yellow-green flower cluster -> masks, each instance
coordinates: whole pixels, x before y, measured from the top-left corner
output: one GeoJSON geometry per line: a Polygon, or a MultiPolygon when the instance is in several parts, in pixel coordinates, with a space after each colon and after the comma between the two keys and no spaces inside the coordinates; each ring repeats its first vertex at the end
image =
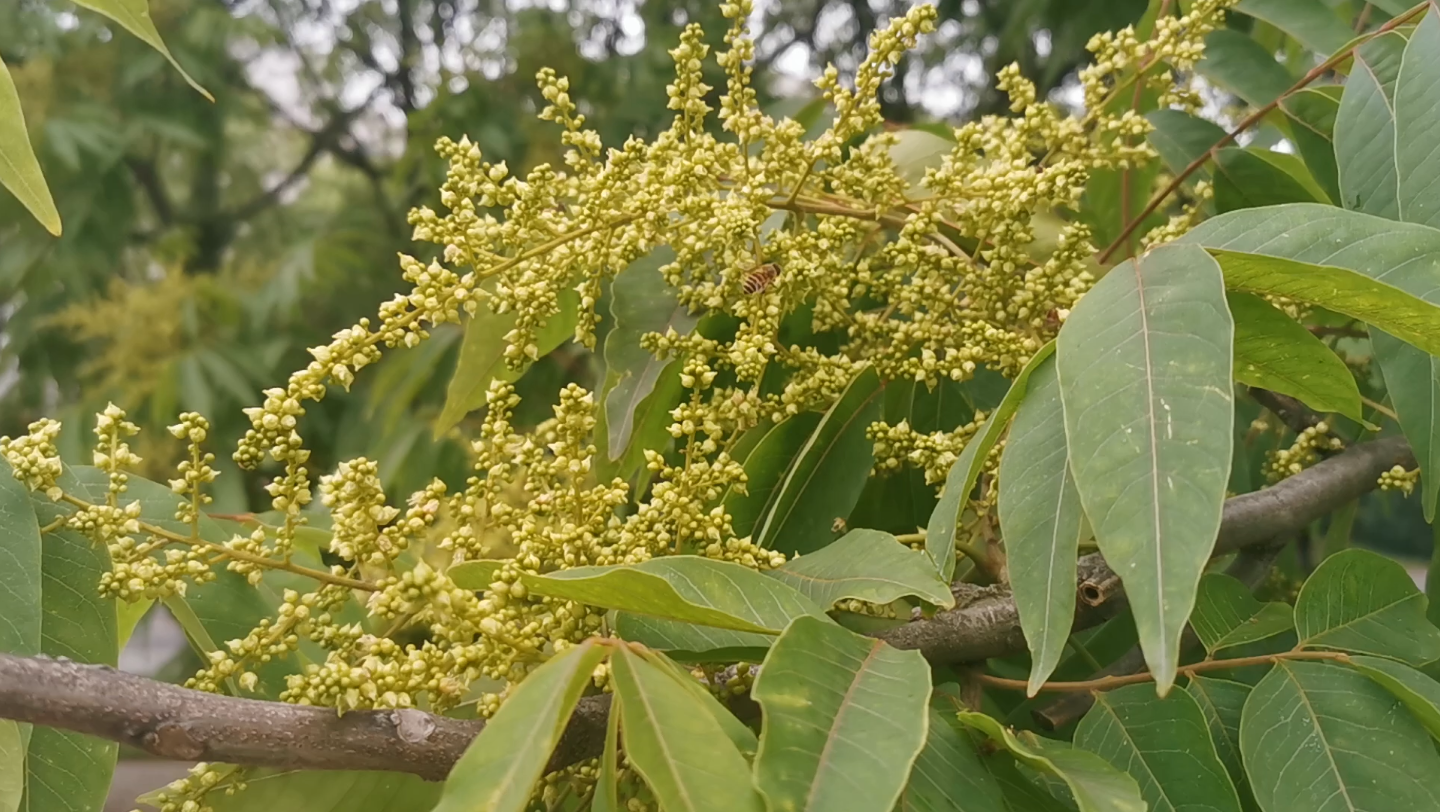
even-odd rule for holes
{"type": "Polygon", "coordinates": [[[1406,496],[1411,494],[1419,480],[1420,472],[1419,468],[1408,470],[1403,466],[1397,465],[1379,475],[1378,483],[1381,490],[1398,490],[1406,496]]]}
{"type": "Polygon", "coordinates": [[[0,451],[10,466],[13,476],[31,490],[42,492],[51,500],[58,501],[64,493],[56,482],[63,472],[63,467],[55,441],[63,426],[57,421],[45,418],[29,424],[27,434],[16,438],[0,437],[0,451]]]}
{"type": "Polygon", "coordinates": [[[1270,452],[1266,467],[1267,478],[1272,482],[1277,482],[1300,473],[1320,460],[1322,454],[1338,451],[1343,448],[1343,442],[1340,438],[1331,436],[1329,424],[1323,421],[1311,426],[1298,433],[1291,447],[1270,452]]]}

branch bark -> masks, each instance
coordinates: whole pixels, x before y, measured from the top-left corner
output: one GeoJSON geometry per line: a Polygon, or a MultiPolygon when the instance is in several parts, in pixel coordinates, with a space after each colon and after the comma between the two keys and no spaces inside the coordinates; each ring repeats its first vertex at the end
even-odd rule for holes
{"type": "MultiPolygon", "coordinates": [[[[122,742],[164,757],[294,769],[398,771],[441,780],[485,723],[441,717],[416,710],[351,712],[339,717],[334,710],[214,695],[162,683],[101,666],[0,654],[0,718],[56,727],[122,742]]],[[[1217,546],[1219,553],[1260,545],[1299,528],[1374,488],[1379,474],[1396,464],[1413,464],[1413,457],[1401,438],[1390,438],[1358,445],[1268,489],[1227,500],[1217,546]]],[[[957,608],[876,635],[898,648],[917,650],[935,664],[971,662],[1025,650],[1015,603],[1004,588],[967,586],[957,608]]],[[[602,750],[609,704],[607,696],[583,698],[551,760],[552,770],[598,755],[602,750]]],[[[1116,590],[1097,606],[1082,605],[1075,618],[1077,630],[1098,622],[1124,606],[1124,592],[1116,590]]],[[[1079,559],[1079,581],[1103,582],[1114,574],[1099,556],[1091,554],[1079,559]]]]}

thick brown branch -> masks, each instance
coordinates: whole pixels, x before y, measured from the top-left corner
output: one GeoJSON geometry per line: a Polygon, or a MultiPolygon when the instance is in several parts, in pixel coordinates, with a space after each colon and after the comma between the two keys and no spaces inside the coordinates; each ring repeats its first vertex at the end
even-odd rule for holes
{"type": "MultiPolygon", "coordinates": [[[[101,666],[0,654],[0,717],[55,727],[123,742],[163,757],[310,770],[381,770],[411,773],[433,780],[442,779],[485,723],[452,719],[417,711],[364,711],[337,716],[334,710],[220,696],[161,683],[101,666]]],[[[1295,530],[1375,487],[1379,474],[1397,463],[1414,463],[1408,449],[1398,437],[1359,445],[1269,489],[1228,500],[1216,550],[1223,552],[1260,544],[1295,530]]],[[[975,661],[1025,650],[1014,602],[1003,588],[963,585],[961,606],[878,635],[901,649],[918,649],[935,664],[975,661]]],[[[583,698],[549,764],[555,769],[599,754],[603,744],[608,697],[583,698]]],[[[1097,607],[1082,607],[1076,618],[1077,629],[1095,624],[1124,605],[1124,593],[1117,590],[1097,607]]],[[[1107,582],[1111,572],[1098,555],[1087,555],[1079,561],[1080,581],[1107,582]]]]}

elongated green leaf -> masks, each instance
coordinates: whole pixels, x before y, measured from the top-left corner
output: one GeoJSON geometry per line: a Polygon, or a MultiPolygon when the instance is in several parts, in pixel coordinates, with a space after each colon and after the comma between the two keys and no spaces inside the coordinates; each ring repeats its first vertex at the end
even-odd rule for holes
{"type": "Polygon", "coordinates": [[[1282,100],[1281,109],[1287,114],[1288,132],[1307,168],[1330,202],[1340,206],[1342,198],[1334,142],[1334,130],[1341,96],[1336,86],[1321,88],[1307,88],[1282,100]]]}
{"type": "Polygon", "coordinates": [[[29,656],[41,652],[42,546],[40,528],[30,494],[25,485],[14,478],[12,466],[0,457],[0,652],[29,656]]]}
{"type": "MultiPolygon", "coordinates": [[[[41,653],[53,657],[65,657],[78,662],[115,665],[118,658],[115,600],[99,597],[99,578],[111,569],[107,550],[74,531],[53,531],[42,536],[41,628],[41,653]]],[[[99,809],[106,797],[119,749],[115,743],[72,732],[39,726],[32,728],[26,759],[26,796],[19,809],[29,812],[99,809]]],[[[31,496],[41,527],[50,525],[61,513],[70,513],[40,495],[31,496]]],[[[67,492],[73,492],[73,472],[67,471],[60,481],[67,492]]]]}
{"type": "Polygon", "coordinates": [[[544,575],[522,575],[522,582],[532,593],[577,601],[594,606],[739,631],[778,634],[797,616],[824,614],[816,604],[794,588],[742,565],[694,556],[668,556],[633,565],[571,568],[544,575]]]}
{"type": "Polygon", "coordinates": [[[605,341],[604,354],[607,372],[615,375],[615,384],[605,396],[609,455],[612,460],[619,459],[629,446],[638,407],[650,395],[668,362],[657,358],[640,345],[641,336],[653,332],[664,333],[671,329],[682,335],[691,332],[699,320],[677,301],[674,290],[665,282],[660,269],[674,258],[673,252],[664,246],[633,262],[616,276],[612,289],[611,312],[615,324],[605,341]]]}
{"type": "Polygon", "coordinates": [[[952,715],[932,709],[929,714],[928,731],[924,746],[913,765],[898,806],[899,812],[952,812],[959,809],[968,812],[1008,812],[1001,786],[985,767],[969,735],[957,727],[952,715]]]}
{"type": "Polygon", "coordinates": [[[1196,70],[1208,79],[1239,96],[1252,106],[1261,107],[1280,97],[1293,84],[1293,79],[1268,51],[1253,38],[1237,30],[1221,28],[1212,32],[1206,37],[1204,58],[1197,64],[1196,70]]]}
{"type": "Polygon", "coordinates": [[[119,647],[123,650],[138,624],[146,615],[156,602],[152,599],[144,598],[134,602],[119,602],[117,606],[117,638],[119,647]]]}
{"type": "Polygon", "coordinates": [[[1053,794],[1030,776],[1021,772],[1016,760],[1009,752],[1001,751],[981,757],[981,762],[991,777],[1000,785],[1005,812],[1074,812],[1076,807],[1072,804],[1062,802],[1053,794]]]}
{"type": "Polygon", "coordinates": [[[1081,812],[1146,812],[1147,805],[1134,778],[1093,753],[1073,747],[1062,741],[1042,738],[1028,731],[1015,731],[1004,727],[996,720],[984,714],[972,712],[962,712],[958,714],[959,721],[981,732],[1015,756],[1021,763],[1064,782],[1073,796],[1081,812]]]}
{"type": "Polygon", "coordinates": [[[1013,593],[1032,660],[1028,693],[1032,698],[1058,665],[1071,630],[1075,607],[1076,559],[1084,517],[1069,465],[1059,381],[1053,360],[1048,360],[1037,367],[1030,377],[1027,395],[1016,414],[1000,465],[998,508],[1013,593]]]}
{"type": "Polygon", "coordinates": [[[9,720],[0,720],[0,812],[16,812],[20,807],[24,790],[25,778],[25,766],[26,736],[22,736],[20,723],[9,720]]]}
{"type": "Polygon", "coordinates": [[[523,812],[578,701],[597,666],[608,655],[608,649],[588,640],[553,657],[519,684],[452,768],[437,808],[441,812],[523,812]]]}
{"type": "Polygon", "coordinates": [[[1176,812],[1180,810],[1240,812],[1239,798],[1212,741],[1202,709],[1185,691],[1174,691],[1162,699],[1147,685],[1133,685],[1097,694],[1095,704],[1078,725],[1075,735],[1075,746],[1094,753],[1110,763],[1124,768],[1137,782],[1151,812],[1176,812]]]}
{"type": "Polygon", "coordinates": [[[1219,150],[1215,159],[1215,205],[1219,212],[1298,202],[1330,202],[1298,157],[1257,148],[1231,148],[1219,150]]]}
{"type": "Polygon", "coordinates": [[[1077,305],[1059,336],[1057,358],[1071,466],[1076,486],[1102,553],[1123,579],[1147,662],[1162,695],[1173,683],[1183,625],[1193,606],[1199,578],[1217,537],[1232,455],[1232,327],[1219,266],[1204,252],[1187,246],[1162,246],[1111,271],[1077,305]]]}
{"type": "Polygon", "coordinates": [[[30,142],[16,86],[4,62],[0,59],[0,184],[10,191],[52,235],[59,237],[62,229],[61,220],[30,142]]]}
{"type": "MultiPolygon", "coordinates": [[[[1149,112],[1145,117],[1153,127],[1147,138],[1170,170],[1178,173],[1223,140],[1226,134],[1218,125],[1180,110],[1163,109],[1149,112]]],[[[1209,177],[1209,166],[1203,166],[1194,173],[1201,179],[1209,177]]]]}
{"type": "Polygon", "coordinates": [[[1241,728],[1241,747],[1256,798],[1265,812],[1385,812],[1440,808],[1440,759],[1424,729],[1404,709],[1400,702],[1357,671],[1340,666],[1320,663],[1280,661],[1254,689],[1245,705],[1241,728]]]}
{"type": "Polygon", "coordinates": [[[793,559],[780,568],[766,573],[790,585],[827,610],[840,600],[854,599],[885,605],[904,596],[918,597],[941,608],[951,608],[955,601],[947,583],[940,580],[929,558],[899,542],[890,534],[873,530],[862,529],[853,531],[820,551],[793,559]]]}
{"type": "MultiPolygon", "coordinates": [[[[434,436],[439,437],[455,426],[469,413],[485,405],[488,388],[493,381],[512,382],[519,379],[526,369],[514,370],[508,366],[504,357],[507,336],[514,328],[517,316],[514,312],[495,314],[483,302],[474,315],[467,318],[456,369],[447,387],[445,403],[433,426],[434,436]]],[[[566,287],[558,292],[560,311],[551,317],[535,334],[536,357],[543,357],[571,338],[578,318],[579,294],[566,287]]]]}
{"type": "Polygon", "coordinates": [[[1196,700],[1203,713],[1219,759],[1225,766],[1241,797],[1242,803],[1247,809],[1255,806],[1243,765],[1240,747],[1240,728],[1243,708],[1251,690],[1250,685],[1211,677],[1195,676],[1190,678],[1185,690],[1196,700]]]}
{"type": "MultiPolygon", "coordinates": [[[[329,771],[287,771],[262,769],[248,772],[245,777],[246,789],[231,795],[216,790],[206,800],[218,812],[280,812],[284,810],[303,810],[307,812],[431,812],[440,796],[443,785],[421,779],[416,776],[393,772],[329,771]]],[[[146,803],[146,795],[138,800],[146,803]]]]}
{"type": "Polygon", "coordinates": [[[200,85],[184,70],[165,45],[151,18],[146,0],[75,0],[77,5],[97,12],[113,20],[164,56],[189,85],[210,101],[214,100],[210,93],[200,85]]]}
{"type": "Polygon", "coordinates": [[[938,501],[926,529],[925,549],[935,563],[945,581],[949,582],[954,572],[956,539],[962,528],[961,518],[989,455],[1015,412],[1025,397],[1030,376],[1055,350],[1054,342],[1044,345],[1018,374],[1004,398],[966,445],[949,471],[938,501]]]}
{"type": "Polygon", "coordinates": [[[1435,355],[1404,343],[1398,338],[1378,329],[1371,329],[1370,334],[1375,357],[1379,361],[1387,392],[1398,416],[1401,429],[1421,467],[1421,502],[1423,514],[1428,522],[1434,522],[1437,502],[1440,497],[1440,422],[1435,419],[1440,401],[1440,363],[1435,355]]]}
{"type": "Polygon", "coordinates": [[[489,559],[466,561],[452,566],[445,572],[458,587],[473,590],[486,590],[494,580],[495,573],[507,562],[503,560],[489,559]]]}
{"type": "Polygon", "coordinates": [[[1232,292],[1226,296],[1235,324],[1235,379],[1243,383],[1294,397],[1320,413],[1335,412],[1361,422],[1361,403],[1359,390],[1353,375],[1343,361],[1311,332],[1263,299],[1248,293],[1232,292]]]}
{"type": "Polygon", "coordinates": [[[1436,132],[1440,125],[1440,107],[1436,104],[1440,95],[1440,19],[1434,14],[1426,14],[1412,33],[1404,53],[1395,89],[1394,110],[1399,213],[1402,221],[1440,227],[1440,151],[1435,150],[1436,132]]]}
{"type": "Polygon", "coordinates": [[[620,647],[611,660],[615,691],[620,701],[621,725],[626,754],[666,812],[707,812],[720,809],[737,812],[762,812],[766,807],[751,782],[749,765],[729,741],[719,725],[690,692],[669,675],[634,652],[620,647]]]}
{"type": "Polygon", "coordinates": [[[822,548],[835,539],[834,522],[850,514],[864,487],[873,463],[873,444],[866,436],[867,428],[880,417],[884,388],[874,368],[865,368],[851,383],[826,413],[790,468],[778,489],[773,506],[754,535],[760,546],[790,554],[805,554],[822,548]]]}
{"type": "Polygon", "coordinates": [[[1319,566],[1302,587],[1295,606],[1295,625],[1302,646],[1380,655],[1419,666],[1440,658],[1440,631],[1426,619],[1426,599],[1400,564],[1375,553],[1351,548],[1330,557],[1319,566]]]}
{"type": "Polygon", "coordinates": [[[607,721],[606,739],[602,754],[591,812],[622,812],[618,790],[619,724],[622,713],[619,699],[613,696],[607,721]]]}
{"type": "Polygon", "coordinates": [[[781,482],[802,448],[814,433],[822,416],[815,413],[799,413],[764,429],[756,444],[743,461],[748,480],[742,488],[732,486],[724,501],[725,510],[732,515],[732,528],[737,537],[749,536],[754,532],[759,522],[773,505],[781,482]]]}
{"type": "Polygon", "coordinates": [[[758,749],[758,739],[755,733],[717,700],[715,696],[698,681],[695,676],[679,667],[675,662],[664,655],[653,651],[644,651],[640,654],[649,662],[675,679],[714,718],[736,749],[748,760],[753,758],[758,749]]]}
{"type": "Polygon", "coordinates": [[[1293,630],[1293,614],[1290,605],[1276,602],[1264,603],[1257,600],[1243,583],[1224,573],[1208,573],[1201,580],[1195,609],[1190,619],[1191,624],[1209,653],[1231,646],[1257,641],[1293,630]]]}
{"type": "Polygon", "coordinates": [[[774,634],[736,631],[620,611],[616,616],[615,632],[622,639],[641,644],[650,649],[663,652],[679,661],[693,663],[733,663],[739,661],[756,662],[761,660],[777,638],[774,634]]]}
{"type": "Polygon", "coordinates": [[[1368,42],[1357,50],[1353,67],[1344,89],[1334,128],[1334,140],[1342,204],[1345,208],[1392,219],[1399,217],[1393,90],[1406,40],[1397,33],[1391,32],[1368,42]]]}
{"type": "MultiPolygon", "coordinates": [[[[674,359],[661,370],[650,393],[640,401],[633,412],[631,434],[624,452],[616,459],[610,460],[608,445],[602,447],[606,458],[601,464],[601,470],[632,484],[632,492],[643,493],[652,473],[647,467],[646,451],[665,451],[673,441],[668,429],[673,422],[671,413],[683,398],[685,391],[680,378],[684,363],[683,359],[674,359]]],[[[610,420],[607,411],[604,426],[608,435],[610,420]]]]}
{"type": "Polygon", "coordinates": [[[1334,9],[1323,3],[1306,0],[1243,0],[1234,9],[1243,13],[1270,23],[1290,35],[1310,49],[1324,55],[1332,54],[1347,44],[1354,35],[1352,29],[1341,19],[1334,9]]]}
{"type": "Polygon", "coordinates": [[[860,812],[889,812],[895,805],[914,761],[925,743],[929,718],[930,668],[918,651],[903,652],[815,618],[798,618],[771,648],[751,695],[761,705],[765,720],[755,764],[755,782],[770,808],[811,812],[845,809],[860,812]]]}
{"type": "Polygon", "coordinates": [[[1392,660],[1366,656],[1355,656],[1350,659],[1350,664],[1370,678],[1402,702],[1435,739],[1440,740],[1440,683],[1420,671],[1392,660]]]}

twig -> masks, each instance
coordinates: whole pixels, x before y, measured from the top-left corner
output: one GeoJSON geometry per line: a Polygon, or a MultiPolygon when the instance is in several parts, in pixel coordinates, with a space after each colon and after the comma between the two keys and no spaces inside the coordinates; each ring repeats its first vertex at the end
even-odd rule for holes
{"type": "Polygon", "coordinates": [[[1278,417],[1291,431],[1298,434],[1322,422],[1322,418],[1307,407],[1297,399],[1267,390],[1252,386],[1247,388],[1248,393],[1255,401],[1278,417]]]}
{"type": "MultiPolygon", "coordinates": [[[[1349,655],[1342,652],[1318,651],[1290,651],[1276,654],[1251,656],[1226,660],[1208,660],[1177,668],[1177,674],[1186,677],[1209,671],[1271,664],[1286,660],[1323,660],[1341,662],[1348,662],[1349,655]]],[[[1070,682],[1047,682],[1040,687],[1040,691],[1063,692],[1089,692],[1109,690],[1128,685],[1153,681],[1153,676],[1148,672],[1134,674],[1110,676],[1089,680],[1070,682]]],[[[1028,683],[1024,680],[1015,680],[981,673],[979,680],[988,686],[1017,690],[1026,690],[1028,683]]]]}

